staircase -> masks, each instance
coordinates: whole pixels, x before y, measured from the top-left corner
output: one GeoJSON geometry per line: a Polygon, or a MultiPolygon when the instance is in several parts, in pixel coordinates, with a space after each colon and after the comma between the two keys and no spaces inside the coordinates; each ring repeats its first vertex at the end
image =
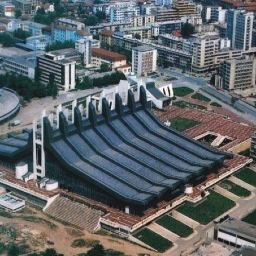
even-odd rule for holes
{"type": "Polygon", "coordinates": [[[46,207],[45,213],[51,216],[60,220],[68,223],[91,232],[95,229],[98,223],[100,217],[103,213],[101,211],[94,209],[90,208],[87,206],[83,204],[76,202],[73,201],[65,197],[60,197],[56,198],[52,204],[47,208],[46,207]]]}

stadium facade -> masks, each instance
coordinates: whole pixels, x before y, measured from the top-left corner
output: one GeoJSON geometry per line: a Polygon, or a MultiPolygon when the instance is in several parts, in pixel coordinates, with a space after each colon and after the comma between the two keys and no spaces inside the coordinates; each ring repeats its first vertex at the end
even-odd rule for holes
{"type": "MultiPolygon", "coordinates": [[[[189,183],[195,186],[204,181],[206,176],[224,166],[224,161],[233,157],[231,153],[221,151],[196,141],[161,123],[151,112],[145,89],[141,86],[139,101],[135,101],[133,93],[129,90],[127,105],[123,105],[120,95],[116,94],[115,109],[111,110],[106,99],[102,99],[102,115],[97,115],[93,104],[88,102],[88,118],[83,118],[78,108],[74,108],[74,119],[71,123],[61,111],[59,115],[59,123],[58,128],[54,127],[48,117],[43,118],[41,138],[43,142],[40,147],[34,148],[34,163],[35,178],[47,177],[59,181],[60,187],[129,213],[141,215],[144,210],[155,205],[160,200],[177,196],[183,192],[184,185],[189,183]],[[37,168],[45,164],[45,171],[37,168]]],[[[32,153],[31,133],[26,133],[23,137],[15,136],[0,142],[0,157],[15,162],[32,153]]]]}

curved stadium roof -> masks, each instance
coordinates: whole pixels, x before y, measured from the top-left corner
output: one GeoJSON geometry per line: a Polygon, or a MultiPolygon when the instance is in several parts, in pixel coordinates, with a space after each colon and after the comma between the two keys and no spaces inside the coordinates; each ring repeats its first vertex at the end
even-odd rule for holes
{"type": "MultiPolygon", "coordinates": [[[[65,167],[69,171],[79,176],[86,182],[92,183],[107,193],[125,202],[144,205],[153,199],[160,197],[167,191],[173,192],[193,179],[201,176],[208,170],[223,163],[226,158],[233,157],[230,153],[224,152],[200,143],[173,129],[167,127],[158,120],[147,107],[145,88],[140,87],[140,102],[134,102],[134,95],[129,90],[128,97],[128,106],[122,106],[122,101],[119,95],[116,95],[116,103],[115,110],[110,111],[107,101],[103,98],[103,115],[96,116],[93,104],[89,103],[89,119],[82,119],[80,111],[76,107],[74,124],[69,125],[63,113],[60,113],[60,128],[54,131],[47,117],[44,118],[44,135],[46,147],[65,167]]],[[[0,141],[0,157],[15,159],[24,154],[32,151],[32,132],[19,135],[14,135],[10,138],[0,141]]]]}
{"type": "Polygon", "coordinates": [[[128,106],[122,106],[120,95],[116,95],[116,110],[110,111],[106,100],[103,98],[103,114],[99,116],[95,115],[95,110],[92,104],[89,105],[89,119],[83,120],[79,110],[75,109],[75,125],[68,125],[64,114],[60,112],[60,130],[53,130],[48,119],[44,118],[46,144],[48,149],[71,171],[77,174],[85,180],[90,182],[112,195],[124,201],[144,205],[154,198],[159,197],[168,190],[172,192],[194,177],[201,176],[206,170],[211,168],[215,165],[223,163],[224,159],[233,155],[209,147],[191,139],[177,131],[163,125],[147,108],[146,96],[145,91],[141,87],[140,102],[134,102],[133,94],[129,91],[128,106]]]}

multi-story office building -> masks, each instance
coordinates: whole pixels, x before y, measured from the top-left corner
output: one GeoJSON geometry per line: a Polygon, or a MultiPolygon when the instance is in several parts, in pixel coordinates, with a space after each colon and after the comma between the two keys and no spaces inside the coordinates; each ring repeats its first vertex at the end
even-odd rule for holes
{"type": "Polygon", "coordinates": [[[110,22],[111,22],[130,21],[131,23],[133,17],[135,16],[139,16],[140,14],[140,10],[139,6],[131,4],[130,6],[120,7],[111,7],[110,10],[110,22]]]}
{"type": "Polygon", "coordinates": [[[155,21],[158,22],[163,22],[173,20],[179,19],[179,18],[178,14],[176,10],[172,8],[158,8],[156,9],[152,9],[151,12],[155,17],[155,21]]]}
{"type": "Polygon", "coordinates": [[[25,55],[12,57],[12,56],[7,57],[7,55],[3,60],[3,65],[4,69],[8,71],[13,72],[16,74],[20,74],[24,76],[26,76],[32,79],[34,79],[35,74],[36,58],[35,54],[34,53],[30,53],[25,55]]]}
{"type": "Polygon", "coordinates": [[[150,23],[154,23],[155,21],[155,16],[153,15],[139,15],[141,16],[136,16],[132,17],[132,27],[142,26],[146,26],[150,23]]]}
{"type": "Polygon", "coordinates": [[[191,37],[194,38],[190,41],[193,45],[193,58],[191,70],[196,73],[201,73],[209,71],[215,69],[213,54],[217,52],[219,49],[219,36],[215,33],[206,33],[204,34],[196,34],[191,37]]]}
{"type": "Polygon", "coordinates": [[[173,2],[173,7],[176,11],[179,18],[186,16],[195,15],[197,15],[196,8],[196,4],[190,1],[182,0],[180,1],[176,0],[174,1],[173,2]]]}
{"type": "Polygon", "coordinates": [[[99,41],[95,39],[90,35],[82,39],[77,40],[75,43],[75,49],[79,51],[83,56],[83,61],[85,66],[88,66],[90,63],[91,65],[91,49],[94,48],[100,48],[100,41],[99,41]]]}
{"type": "Polygon", "coordinates": [[[75,61],[72,61],[65,59],[65,56],[54,52],[49,52],[42,55],[37,58],[37,67],[39,68],[40,72],[39,81],[44,84],[47,85],[49,81],[50,74],[54,74],[54,80],[58,87],[63,90],[66,91],[73,89],[75,89],[75,61]]]}
{"type": "Polygon", "coordinates": [[[253,12],[247,12],[243,10],[228,10],[227,13],[227,37],[231,40],[232,48],[240,49],[245,50],[249,50],[251,47],[252,40],[253,22],[254,16],[253,12]]]}
{"type": "Polygon", "coordinates": [[[251,88],[255,86],[256,72],[256,59],[253,57],[250,58],[249,56],[243,56],[242,58],[236,59],[232,59],[224,60],[224,61],[220,63],[220,70],[219,72],[222,79],[221,86],[222,88],[230,90],[242,89],[246,89],[251,88]]]}
{"type": "Polygon", "coordinates": [[[138,76],[146,75],[151,72],[155,71],[157,67],[157,50],[154,48],[150,46],[142,45],[143,46],[139,46],[132,49],[132,72],[133,72],[138,76]]]}
{"type": "Polygon", "coordinates": [[[202,17],[204,20],[205,21],[218,22],[223,23],[225,22],[226,14],[227,9],[222,9],[222,7],[218,6],[204,6],[202,12],[202,17]]]}

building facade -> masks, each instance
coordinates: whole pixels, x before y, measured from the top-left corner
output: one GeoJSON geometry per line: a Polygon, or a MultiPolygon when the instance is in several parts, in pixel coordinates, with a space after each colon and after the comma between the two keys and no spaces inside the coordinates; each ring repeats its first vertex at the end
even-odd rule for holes
{"type": "Polygon", "coordinates": [[[94,40],[92,36],[87,36],[86,38],[80,39],[75,42],[75,49],[79,51],[83,56],[83,62],[85,66],[88,66],[90,63],[91,65],[91,49],[94,48],[100,48],[100,41],[99,41],[95,39],[94,40]]]}
{"type": "Polygon", "coordinates": [[[256,59],[254,58],[250,58],[247,56],[242,57],[244,58],[236,59],[232,59],[224,60],[224,61],[220,63],[220,75],[222,79],[221,87],[225,89],[231,90],[242,89],[246,89],[251,88],[255,86],[256,72],[256,59]]]}
{"type": "Polygon", "coordinates": [[[126,60],[126,56],[124,55],[109,51],[99,48],[92,48],[91,55],[91,64],[99,67],[104,63],[108,64],[110,69],[112,70],[116,68],[122,67],[127,65],[126,60]]]}
{"type": "Polygon", "coordinates": [[[250,50],[251,46],[252,40],[253,22],[254,16],[253,12],[247,12],[243,10],[228,10],[227,13],[227,37],[231,40],[232,48],[240,49],[245,50],[250,50]]]}
{"type": "Polygon", "coordinates": [[[138,76],[142,76],[152,72],[156,70],[157,66],[157,51],[155,48],[148,46],[142,45],[144,46],[139,46],[132,49],[132,72],[133,72],[138,76]]]}
{"type": "Polygon", "coordinates": [[[54,80],[58,87],[63,90],[66,91],[73,89],[75,89],[75,61],[66,60],[64,55],[54,54],[53,52],[49,52],[42,55],[37,58],[37,66],[40,70],[39,74],[39,81],[44,84],[47,85],[49,81],[50,74],[54,74],[54,80]]]}

